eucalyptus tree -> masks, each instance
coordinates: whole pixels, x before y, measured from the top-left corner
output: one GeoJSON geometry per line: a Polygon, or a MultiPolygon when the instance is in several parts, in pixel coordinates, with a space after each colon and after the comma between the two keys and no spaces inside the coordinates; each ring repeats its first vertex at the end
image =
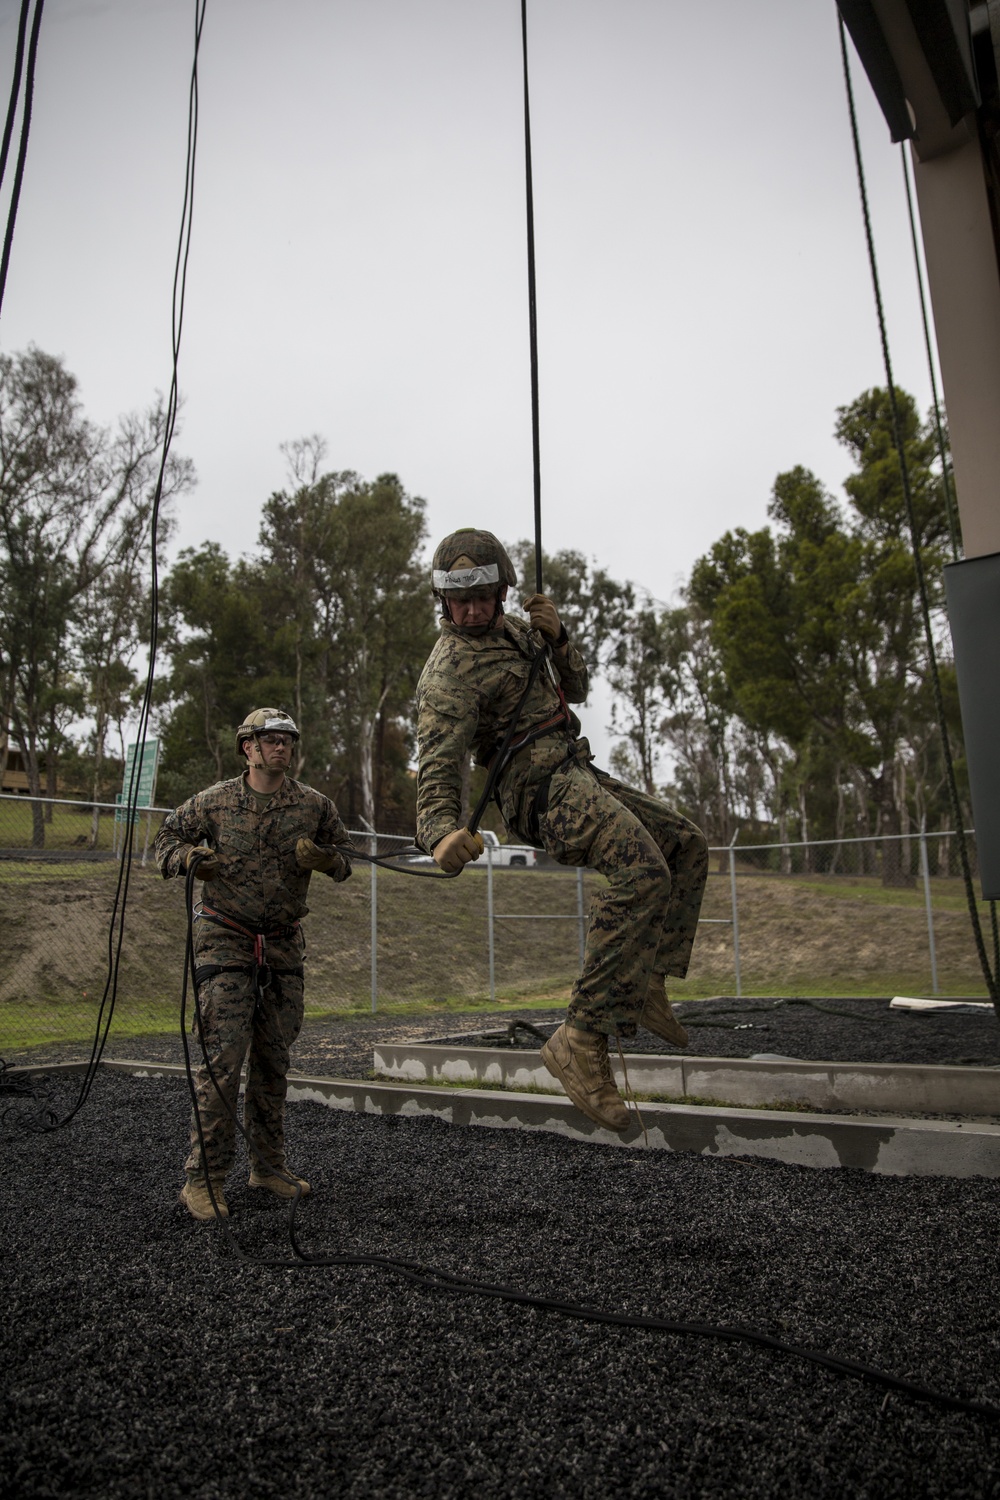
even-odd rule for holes
{"type": "MultiPolygon", "coordinates": [[[[148,560],[155,488],[165,428],[162,404],[122,418],[113,432],[85,419],[74,378],[59,359],[32,347],[19,354],[0,356],[0,717],[21,744],[31,797],[41,797],[43,763],[53,779],[60,736],[68,722],[88,708],[85,685],[94,665],[87,652],[94,641],[88,614],[108,580],[127,574],[132,584],[148,560]]],[[[161,501],[164,515],[172,497],[193,484],[193,472],[187,460],[173,458],[165,470],[161,501]]],[[[45,842],[41,803],[33,801],[33,843],[45,842]]]]}
{"type": "Polygon", "coordinates": [[[344,720],[356,736],[362,813],[369,823],[375,823],[379,775],[383,763],[384,739],[390,717],[410,713],[416,682],[434,638],[433,606],[420,550],[427,534],[423,500],[409,497],[395,474],[382,474],[373,483],[351,487],[342,498],[339,515],[347,542],[341,587],[339,700],[343,706],[344,720]]]}
{"type": "Polygon", "coordinates": [[[250,709],[265,704],[283,705],[289,697],[291,679],[275,645],[274,617],[264,609],[264,587],[258,567],[243,558],[233,563],[218,543],[183,550],[164,578],[160,590],[161,616],[161,653],[166,666],[157,683],[158,726],[162,741],[161,788],[166,801],[179,802],[204,785],[232,777],[238,768],[234,739],[235,730],[250,709]]]}
{"type": "MultiPolygon", "coordinates": [[[[812,473],[800,466],[777,477],[768,511],[775,528],[727,532],[693,568],[690,597],[707,616],[739,717],[755,732],[781,736],[799,760],[836,766],[855,777],[883,835],[898,835],[904,822],[898,756],[919,716],[926,655],[903,492],[887,393],[875,388],[839,410],[835,433],[854,458],[857,469],[844,483],[849,505],[840,506],[812,473]]],[[[947,519],[931,438],[906,392],[896,392],[919,537],[937,606],[947,519]]],[[[883,875],[888,884],[905,878],[894,842],[885,844],[883,875]]]]}
{"type": "Polygon", "coordinates": [[[421,550],[426,539],[425,502],[408,494],[398,476],[386,473],[369,482],[349,470],[318,473],[318,463],[294,491],[274,494],[264,507],[258,564],[266,589],[286,602],[283,616],[287,647],[294,665],[291,699],[314,740],[306,755],[325,756],[327,777],[338,754],[350,784],[344,810],[356,803],[361,816],[374,825],[385,796],[387,753],[406,732],[417,678],[432,643],[434,630],[431,592],[421,550]]]}
{"type": "Polygon", "coordinates": [[[634,610],[622,621],[615,633],[607,658],[606,675],[613,694],[609,731],[620,739],[612,756],[612,768],[626,781],[636,785],[650,795],[656,795],[662,724],[677,688],[676,664],[671,658],[671,635],[669,621],[650,603],[634,610]]]}

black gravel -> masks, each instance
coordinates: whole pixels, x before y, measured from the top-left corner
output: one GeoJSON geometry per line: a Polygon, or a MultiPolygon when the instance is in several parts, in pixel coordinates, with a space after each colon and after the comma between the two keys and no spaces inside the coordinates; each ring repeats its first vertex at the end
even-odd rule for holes
{"type": "MultiPolygon", "coordinates": [[[[690,1032],[686,1055],[744,1058],[760,1055],[831,1061],[987,1066],[1000,1066],[1000,1025],[992,1008],[965,1007],[949,1012],[914,1012],[889,1008],[889,999],[757,999],[741,1001],[722,998],[714,1001],[678,1003],[673,1008],[690,1032]]],[[[490,1045],[539,1046],[529,1029],[517,1025],[525,1019],[548,1031],[564,1017],[564,1011],[546,1011],[529,1016],[518,1014],[494,1015],[484,1022],[468,1015],[459,1026],[448,1023],[424,1034],[466,1039],[479,1032],[490,1045]]],[[[671,1053],[677,1051],[641,1028],[636,1039],[626,1045],[629,1052],[671,1053]]],[[[391,1034],[384,1021],[378,1031],[380,1039],[391,1034]]]]}
{"type": "MultiPolygon", "coordinates": [[[[992,1008],[918,1014],[890,1009],[889,999],[741,1000],[723,999],[678,1003],[674,1009],[690,1028],[689,1055],[747,1058],[760,1053],[818,1060],[1000,1067],[1000,1025],[992,1008]]],[[[479,1011],[433,1017],[348,1015],[307,1020],[293,1054],[294,1070],[311,1075],[363,1078],[372,1072],[372,1047],[377,1041],[483,1037],[491,1046],[503,1043],[537,1049],[539,1039],[517,1025],[523,1021],[549,1033],[564,1017],[565,1009],[479,1011]]],[[[113,1031],[104,1056],[180,1063],[183,1054],[179,1036],[120,1037],[113,1031]]],[[[62,1045],[8,1054],[10,1064],[61,1062],[87,1056],[87,1048],[62,1045]]],[[[661,1041],[641,1029],[628,1051],[671,1052],[661,1041]]]]}
{"type": "MultiPolygon", "coordinates": [[[[418,1289],[387,1268],[290,1268],[286,1208],[245,1188],[245,1167],[230,1180],[236,1250],[214,1225],[196,1225],[175,1203],[189,1104],[184,1082],[101,1074],[89,1102],[65,1129],[46,1135],[26,1128],[39,1102],[6,1098],[1,1208],[5,1324],[0,1469],[5,1492],[20,1497],[470,1497],[799,1497],[990,1497],[1000,1487],[1000,1422],[944,1409],[828,1372],[789,1354],[705,1338],[600,1326],[495,1300],[418,1289]]],[[[302,1243],[314,1251],[398,1257],[529,1292],[630,1314],[754,1328],[790,1343],[841,1354],[961,1398],[1000,1403],[1000,1312],[996,1260],[1000,1214],[994,1181],[903,1178],[598,1146],[549,1135],[448,1127],[434,1121],[367,1117],[300,1103],[289,1107],[290,1159],[315,1185],[297,1218],[302,1243]]],[[[52,1075],[50,1105],[65,1113],[77,1083],[52,1075]]]]}

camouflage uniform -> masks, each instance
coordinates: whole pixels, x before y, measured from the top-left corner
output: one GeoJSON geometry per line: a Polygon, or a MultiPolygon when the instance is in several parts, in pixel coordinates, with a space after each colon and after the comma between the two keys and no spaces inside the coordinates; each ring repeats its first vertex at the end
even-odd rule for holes
{"type": "MultiPolygon", "coordinates": [[[[607,884],[593,899],[582,973],[573,987],[566,1023],[579,1030],[632,1037],[653,976],[687,974],[707,873],[707,844],[697,827],[657,799],[627,787],[592,765],[590,749],[575,715],[566,708],[564,723],[515,754],[499,778],[495,794],[505,822],[515,837],[540,846],[562,864],[592,868],[606,877],[607,884]]],[[[496,629],[471,636],[443,620],[441,634],[423,670],[417,690],[419,757],[417,805],[417,839],[427,851],[461,824],[461,770],[470,748],[478,764],[488,766],[517,706],[543,638],[522,621],[504,615],[496,629]]],[[[562,659],[556,653],[537,676],[518,721],[517,737],[561,713],[559,689],[567,702],[582,702],[588,691],[588,671],[580,653],[571,643],[562,659]]]]}
{"type": "MultiPolygon", "coordinates": [[[[197,1073],[196,1092],[209,1172],[222,1177],[234,1163],[235,1127],[230,1110],[235,1110],[242,1065],[249,1049],[245,1097],[245,1128],[263,1170],[284,1166],[284,1108],[289,1053],[302,1024],[304,939],[298,922],[307,912],[306,898],[311,871],[299,869],[295,856],[296,840],[305,837],[324,847],[336,844],[349,848],[347,831],[331,799],[287,777],[261,812],[244,775],[201,791],[165,818],[155,840],[155,858],[164,878],[185,874],[184,858],[191,845],[209,844],[220,862],[219,873],[204,886],[201,908],[195,907],[194,941],[199,1010],[210,1064],[230,1109],[221,1101],[204,1064],[197,1073]],[[205,908],[224,915],[249,933],[262,933],[265,971],[258,971],[254,938],[208,919],[205,908]]],[[[197,1173],[202,1160],[194,1116],[186,1172],[197,1173]]]]}

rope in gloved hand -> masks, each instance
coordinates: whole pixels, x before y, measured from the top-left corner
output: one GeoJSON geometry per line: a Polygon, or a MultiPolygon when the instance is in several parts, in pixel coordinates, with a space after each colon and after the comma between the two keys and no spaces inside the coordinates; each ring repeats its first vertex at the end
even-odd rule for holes
{"type": "MultiPolygon", "coordinates": [[[[511,717],[505,733],[490,763],[482,792],[465,829],[480,845],[480,852],[483,852],[481,837],[478,833],[480,823],[500,777],[516,751],[531,742],[533,731],[529,730],[526,736],[515,744],[515,738],[522,711],[541,670],[552,651],[547,642],[533,657],[525,686],[511,717]]],[[[454,871],[436,870],[417,870],[397,861],[411,859],[415,855],[423,855],[425,851],[414,844],[384,855],[366,853],[352,846],[346,853],[351,860],[356,859],[404,874],[433,879],[455,878],[463,872],[464,864],[454,871]]],[[[549,725],[538,727],[538,733],[549,732],[549,725]]]]}

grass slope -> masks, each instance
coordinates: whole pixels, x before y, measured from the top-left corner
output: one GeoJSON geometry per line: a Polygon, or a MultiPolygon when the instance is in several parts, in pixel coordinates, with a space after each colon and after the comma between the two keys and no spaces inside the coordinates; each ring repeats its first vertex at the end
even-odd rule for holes
{"type": "MultiPolygon", "coordinates": [[[[737,881],[742,990],[745,995],[877,995],[930,992],[930,960],[922,891],[886,891],[875,881],[744,874],[737,881]]],[[[85,1040],[91,1035],[117,936],[108,941],[119,869],[116,863],[49,864],[0,860],[0,927],[4,960],[0,969],[0,1052],[51,1042],[85,1040]]],[[[437,882],[380,871],[374,888],[377,911],[377,1005],[379,1012],[440,1013],[490,1001],[486,872],[469,870],[459,880],[437,882]]],[[[578,968],[577,878],[573,871],[510,871],[494,873],[496,999],[512,1005],[564,1000],[578,968]]],[[[136,863],[131,873],[114,1022],[116,1036],[169,1032],[177,1023],[185,934],[182,885],[136,863]]],[[[307,1017],[372,1008],[370,945],[373,888],[368,867],[359,866],[350,882],[338,886],[318,878],[311,885],[312,909],[305,923],[307,946],[307,1017]]],[[[670,988],[679,999],[736,992],[729,879],[712,876],[708,885],[701,928],[689,976],[670,988]]],[[[959,882],[935,882],[935,933],[941,994],[986,997],[959,882]]],[[[586,875],[585,896],[598,889],[600,878],[586,875]]]]}

